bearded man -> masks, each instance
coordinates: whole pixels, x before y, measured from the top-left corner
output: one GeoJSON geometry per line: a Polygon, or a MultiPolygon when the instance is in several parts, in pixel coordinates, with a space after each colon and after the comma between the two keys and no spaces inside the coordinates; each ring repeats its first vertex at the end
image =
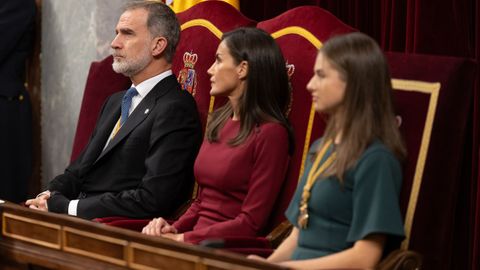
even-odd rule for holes
{"type": "Polygon", "coordinates": [[[111,95],[104,104],[92,135],[87,145],[78,158],[67,167],[64,173],[54,178],[48,185],[47,190],[25,203],[31,208],[58,213],[63,213],[88,219],[109,216],[121,216],[135,218],[146,218],[156,216],[168,216],[190,197],[194,181],[193,172],[193,164],[201,142],[201,127],[195,101],[187,91],[182,91],[170,68],[180,34],[180,27],[175,15],[169,7],[159,1],[136,1],[126,5],[116,27],[116,36],[111,44],[114,59],[113,68],[115,72],[124,74],[132,80],[131,89],[111,95]]]}

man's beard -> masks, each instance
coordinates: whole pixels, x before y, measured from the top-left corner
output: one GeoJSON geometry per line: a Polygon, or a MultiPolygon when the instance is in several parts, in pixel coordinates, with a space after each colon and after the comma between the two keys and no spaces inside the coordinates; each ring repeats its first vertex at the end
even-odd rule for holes
{"type": "MultiPolygon", "coordinates": [[[[148,46],[146,46],[141,54],[136,58],[131,59],[127,58],[120,58],[120,60],[114,59],[112,66],[113,70],[117,73],[120,73],[128,77],[132,77],[142,71],[150,62],[152,58],[150,54],[148,46]]],[[[115,57],[115,52],[113,54],[115,57]]]]}

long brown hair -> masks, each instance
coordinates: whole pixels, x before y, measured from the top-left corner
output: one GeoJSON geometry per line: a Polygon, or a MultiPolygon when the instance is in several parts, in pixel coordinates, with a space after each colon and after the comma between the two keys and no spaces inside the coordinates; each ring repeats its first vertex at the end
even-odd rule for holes
{"type": "Polygon", "coordinates": [[[340,74],[342,79],[347,83],[343,100],[338,110],[329,118],[323,141],[334,140],[340,131],[341,141],[336,147],[337,156],[335,164],[326,174],[334,174],[342,183],[345,171],[353,166],[368,146],[375,140],[379,140],[402,161],[407,153],[395,118],[392,92],[391,79],[387,62],[381,50],[373,39],[364,34],[357,32],[330,38],[319,51],[340,74]]]}
{"type": "MultiPolygon", "coordinates": [[[[265,122],[276,122],[282,124],[287,130],[289,134],[289,152],[293,153],[293,133],[290,125],[284,114],[288,106],[290,98],[287,73],[284,59],[280,49],[271,36],[262,30],[255,28],[239,28],[223,35],[222,39],[225,43],[236,64],[244,61],[248,61],[248,70],[246,88],[240,97],[238,103],[238,112],[240,120],[240,129],[238,134],[228,144],[235,146],[242,144],[248,137],[256,126],[265,122]]],[[[208,122],[206,136],[209,141],[213,142],[218,140],[218,133],[225,123],[227,119],[233,115],[233,109],[229,101],[226,104],[212,113],[208,122]]]]}

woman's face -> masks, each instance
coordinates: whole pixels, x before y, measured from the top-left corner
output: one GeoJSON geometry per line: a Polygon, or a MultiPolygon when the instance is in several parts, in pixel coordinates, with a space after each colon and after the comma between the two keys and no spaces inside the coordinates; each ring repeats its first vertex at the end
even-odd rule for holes
{"type": "Polygon", "coordinates": [[[346,82],[341,78],[341,74],[332,66],[328,59],[324,57],[322,53],[318,53],[314,67],[314,73],[307,86],[307,90],[312,94],[312,102],[315,109],[318,112],[334,113],[342,103],[346,87],[346,82]]]}
{"type": "Polygon", "coordinates": [[[219,46],[216,52],[215,61],[207,72],[210,76],[211,86],[210,95],[215,96],[240,97],[241,93],[243,92],[246,75],[245,64],[245,60],[238,64],[236,64],[234,59],[230,53],[230,52],[224,40],[219,45],[219,46]]]}

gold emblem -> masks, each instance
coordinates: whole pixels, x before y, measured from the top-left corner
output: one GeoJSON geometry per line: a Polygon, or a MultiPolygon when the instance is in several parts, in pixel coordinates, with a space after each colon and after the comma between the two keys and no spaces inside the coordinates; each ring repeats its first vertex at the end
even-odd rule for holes
{"type": "Polygon", "coordinates": [[[306,229],[307,228],[309,215],[308,213],[307,204],[302,203],[302,204],[300,207],[300,214],[299,214],[297,222],[299,227],[302,229],[306,229]]]}
{"type": "Polygon", "coordinates": [[[311,190],[313,185],[323,172],[329,167],[330,167],[336,158],[336,152],[333,152],[322,164],[321,162],[326,156],[327,150],[332,146],[333,142],[330,140],[324,144],[317,156],[308,174],[307,179],[304,185],[299,210],[299,215],[297,219],[297,223],[300,229],[306,229],[308,225],[309,214],[308,213],[308,204],[311,194],[311,190]]]}
{"type": "Polygon", "coordinates": [[[196,92],[196,87],[197,83],[196,72],[194,68],[195,65],[198,59],[198,55],[192,52],[192,51],[190,52],[185,52],[183,56],[184,67],[180,70],[179,74],[177,79],[180,84],[182,89],[187,91],[194,96],[195,96],[196,92]]]}
{"type": "Polygon", "coordinates": [[[295,71],[295,67],[293,64],[289,64],[287,60],[286,64],[286,68],[289,81],[289,89],[290,99],[289,104],[288,104],[286,109],[285,110],[285,115],[287,118],[290,112],[291,112],[293,100],[293,89],[291,81],[291,79],[295,71]]]}

